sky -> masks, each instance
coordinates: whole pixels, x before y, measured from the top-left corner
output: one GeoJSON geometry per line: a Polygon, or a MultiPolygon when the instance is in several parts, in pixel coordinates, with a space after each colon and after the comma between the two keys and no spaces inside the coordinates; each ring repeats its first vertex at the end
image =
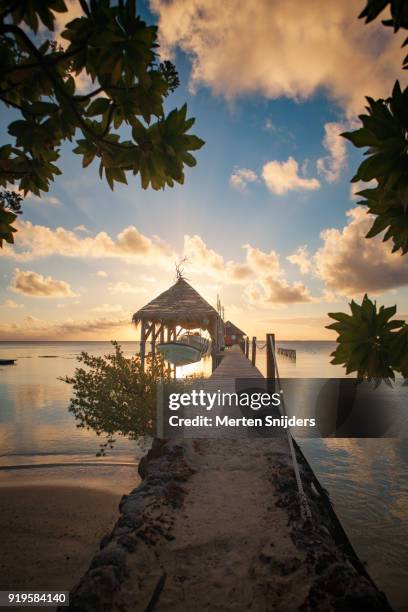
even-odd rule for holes
{"type": "MultiPolygon", "coordinates": [[[[372,222],[356,197],[350,181],[363,157],[339,135],[358,125],[357,115],[364,110],[364,96],[387,97],[397,77],[406,86],[406,75],[400,69],[403,56],[402,37],[376,22],[365,26],[357,17],[366,2],[352,1],[244,0],[237,12],[234,0],[152,0],[138,5],[145,20],[159,24],[162,57],[174,60],[182,85],[165,102],[168,111],[187,102],[189,115],[197,118],[192,130],[207,143],[196,155],[198,166],[187,170],[185,184],[158,192],[141,190],[139,177],[129,177],[129,185],[116,185],[114,192],[99,178],[96,162],[84,170],[79,157],[72,153],[74,143],[63,144],[60,166],[63,171],[43,197],[27,196],[14,245],[0,251],[0,340],[134,340],[139,338],[130,321],[133,313],[175,282],[175,263],[187,256],[184,273],[191,284],[214,306],[219,294],[227,317],[247,333],[261,338],[273,331],[280,340],[335,340],[335,334],[324,328],[330,321],[326,313],[347,310],[347,303],[367,293],[380,304],[397,305],[400,316],[408,314],[408,258],[391,253],[390,243],[364,238],[372,222]]],[[[2,142],[8,142],[7,125],[17,114],[2,107],[0,119],[2,142]]],[[[69,19],[78,15],[77,2],[71,1],[69,19]]]]}

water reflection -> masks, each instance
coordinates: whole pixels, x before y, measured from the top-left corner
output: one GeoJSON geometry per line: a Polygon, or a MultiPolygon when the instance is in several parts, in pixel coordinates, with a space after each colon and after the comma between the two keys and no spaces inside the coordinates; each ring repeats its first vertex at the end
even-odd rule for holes
{"type": "MultiPolygon", "coordinates": [[[[100,440],[94,432],[77,428],[75,420],[68,410],[71,387],[57,378],[73,374],[77,363],[74,358],[84,349],[97,354],[111,353],[111,345],[107,343],[51,343],[0,343],[0,356],[18,359],[17,366],[0,367],[0,463],[10,463],[8,457],[18,455],[27,456],[53,454],[70,455],[79,453],[93,456],[99,448],[100,440]],[[42,355],[58,355],[58,358],[41,358],[42,355]]],[[[135,442],[117,436],[117,442],[111,456],[119,455],[134,460],[137,449],[135,442]]],[[[137,349],[137,343],[128,343],[126,354],[133,354],[137,349]]]]}

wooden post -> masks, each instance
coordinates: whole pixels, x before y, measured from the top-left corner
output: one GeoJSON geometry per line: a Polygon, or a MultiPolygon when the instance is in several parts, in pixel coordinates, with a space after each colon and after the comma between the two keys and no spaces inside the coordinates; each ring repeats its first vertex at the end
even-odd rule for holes
{"type": "Polygon", "coordinates": [[[253,337],[252,340],[252,365],[255,366],[256,360],[256,337],[253,337]]]}
{"type": "Polygon", "coordinates": [[[142,370],[144,370],[145,358],[145,336],[146,324],[143,320],[141,323],[141,329],[140,350],[140,356],[141,360],[142,370]]]}
{"type": "MultiPolygon", "coordinates": [[[[164,330],[165,328],[163,323],[162,322],[160,329],[160,334],[159,341],[160,343],[164,343],[164,330]]],[[[164,374],[164,364],[162,360],[161,371],[161,375],[163,378],[164,374]]]]}
{"type": "MultiPolygon", "coordinates": [[[[166,341],[169,342],[171,341],[171,327],[169,326],[167,326],[167,337],[166,341]]],[[[170,378],[171,372],[171,366],[169,362],[167,365],[167,373],[169,378],[170,378]]]]}
{"type": "Polygon", "coordinates": [[[155,323],[152,323],[151,336],[151,351],[153,359],[155,358],[156,350],[156,335],[155,330],[156,332],[155,323]]]}
{"type": "Polygon", "coordinates": [[[267,379],[275,380],[276,374],[275,351],[275,334],[266,334],[267,362],[267,379]]]}
{"type": "Polygon", "coordinates": [[[245,356],[248,360],[249,356],[249,337],[246,337],[245,342],[245,356]]]}

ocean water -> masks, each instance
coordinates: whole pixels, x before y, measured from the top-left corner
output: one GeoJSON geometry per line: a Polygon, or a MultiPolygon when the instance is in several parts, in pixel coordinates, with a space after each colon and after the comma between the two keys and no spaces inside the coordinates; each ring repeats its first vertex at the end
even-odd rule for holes
{"type": "MultiPolygon", "coordinates": [[[[62,342],[4,343],[0,345],[0,358],[18,358],[17,365],[0,367],[0,484],[38,482],[43,476],[55,482],[79,482],[86,486],[102,486],[112,482],[131,488],[137,462],[144,450],[134,442],[118,437],[114,448],[107,457],[95,458],[101,440],[92,432],[77,428],[73,417],[68,409],[71,387],[57,378],[72,374],[77,364],[76,357],[83,350],[100,355],[111,351],[111,344],[103,342],[62,342]]],[[[374,439],[304,439],[298,441],[322,484],[328,490],[336,511],[353,545],[379,587],[385,591],[395,610],[399,612],[408,611],[408,439],[401,437],[374,439]]],[[[324,378],[345,376],[342,367],[330,365],[330,353],[335,345],[329,342],[284,342],[283,346],[297,350],[296,362],[284,357],[278,359],[280,376],[298,378],[324,378]]],[[[178,369],[178,376],[210,371],[210,363],[208,359],[197,366],[178,369]]],[[[258,348],[257,365],[263,373],[266,368],[265,351],[258,348]]],[[[123,342],[126,355],[137,353],[139,346],[137,342],[123,342]]]]}

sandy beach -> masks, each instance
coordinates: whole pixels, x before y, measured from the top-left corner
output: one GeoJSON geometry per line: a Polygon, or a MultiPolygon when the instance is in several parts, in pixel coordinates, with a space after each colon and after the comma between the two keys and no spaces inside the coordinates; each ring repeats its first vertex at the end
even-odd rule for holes
{"type": "Polygon", "coordinates": [[[42,590],[71,590],[87,569],[92,558],[99,548],[100,539],[112,529],[118,514],[118,505],[123,494],[138,484],[137,466],[112,466],[106,467],[98,465],[94,467],[70,467],[6,470],[0,472],[0,537],[2,544],[0,548],[0,590],[42,590]]]}

